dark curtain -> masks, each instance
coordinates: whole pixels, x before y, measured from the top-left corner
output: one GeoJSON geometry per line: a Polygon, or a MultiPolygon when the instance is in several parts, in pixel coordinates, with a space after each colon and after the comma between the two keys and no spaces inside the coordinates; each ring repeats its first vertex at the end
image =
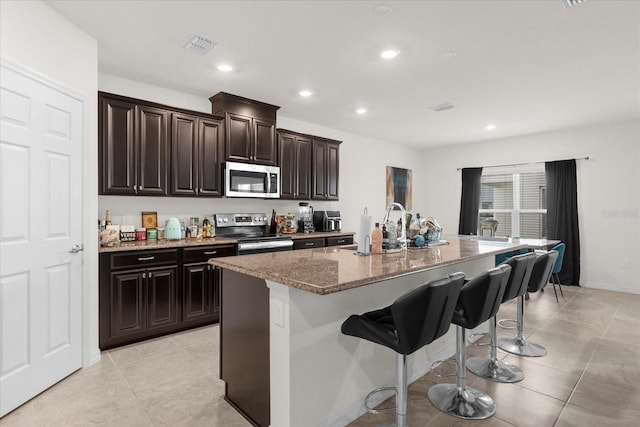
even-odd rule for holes
{"type": "Polygon", "coordinates": [[[478,224],[478,218],[480,201],[481,181],[482,168],[462,168],[462,189],[459,226],[458,234],[464,235],[477,234],[478,224]]]}
{"type": "Polygon", "coordinates": [[[560,282],[564,285],[579,285],[580,273],[580,248],[577,199],[576,160],[565,160],[561,161],[546,162],[545,167],[547,191],[547,238],[560,240],[567,245],[561,270],[559,274],[560,282]]]}

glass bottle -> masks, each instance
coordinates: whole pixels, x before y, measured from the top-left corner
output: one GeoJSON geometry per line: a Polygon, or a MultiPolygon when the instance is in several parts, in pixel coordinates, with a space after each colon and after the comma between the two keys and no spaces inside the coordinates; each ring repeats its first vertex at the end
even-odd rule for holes
{"type": "Polygon", "coordinates": [[[383,224],[382,229],[382,249],[385,250],[389,248],[389,237],[386,225],[383,224]]]}

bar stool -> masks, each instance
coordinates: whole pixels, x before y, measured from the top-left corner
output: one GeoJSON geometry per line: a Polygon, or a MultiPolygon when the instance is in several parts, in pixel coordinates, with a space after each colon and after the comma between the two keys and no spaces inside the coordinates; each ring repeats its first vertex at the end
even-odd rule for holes
{"type": "MultiPolygon", "coordinates": [[[[474,357],[470,358],[466,361],[467,367],[470,371],[479,376],[498,382],[503,382],[508,383],[521,381],[524,377],[524,373],[519,367],[497,359],[497,335],[496,331],[497,315],[494,315],[490,320],[490,329],[489,333],[490,341],[490,357],[474,357]]],[[[508,280],[502,300],[503,303],[526,294],[527,288],[535,261],[537,257],[535,253],[531,252],[521,255],[513,256],[505,261],[504,264],[511,266],[512,270],[508,280]]]]}
{"type": "Polygon", "coordinates": [[[466,386],[466,366],[465,329],[474,328],[495,315],[500,306],[511,269],[509,265],[503,264],[480,275],[466,283],[461,290],[452,319],[452,323],[456,324],[456,369],[457,384],[437,384],[428,389],[428,397],[437,408],[453,416],[466,419],[484,419],[494,415],[496,410],[494,401],[490,396],[478,390],[466,386]]]}
{"type": "MultiPolygon", "coordinates": [[[[532,357],[540,357],[547,354],[546,349],[541,345],[528,341],[524,336],[525,308],[525,296],[523,295],[518,297],[517,317],[517,336],[513,338],[504,338],[498,339],[498,347],[505,351],[515,354],[532,357]]],[[[528,292],[533,293],[540,291],[548,282],[554,264],[559,253],[555,251],[549,251],[538,255],[534,263],[527,289],[528,292]]]]}
{"type": "Polygon", "coordinates": [[[360,315],[352,315],[343,322],[341,329],[343,334],[362,338],[389,348],[396,352],[396,387],[385,387],[376,389],[369,393],[365,399],[365,405],[368,411],[374,413],[385,412],[396,409],[397,426],[406,426],[407,388],[406,356],[412,353],[445,334],[448,330],[461,287],[464,281],[464,273],[454,273],[445,278],[429,282],[401,296],[390,306],[360,315]],[[368,399],[376,393],[386,390],[396,390],[396,406],[377,410],[369,407],[368,399]]]}

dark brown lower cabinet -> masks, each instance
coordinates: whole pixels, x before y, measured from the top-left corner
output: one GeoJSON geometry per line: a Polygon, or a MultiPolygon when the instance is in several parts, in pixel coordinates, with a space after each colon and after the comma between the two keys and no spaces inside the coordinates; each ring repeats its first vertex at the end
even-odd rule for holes
{"type": "Polygon", "coordinates": [[[220,270],[210,265],[206,262],[210,257],[235,255],[235,245],[224,245],[174,249],[117,252],[113,253],[101,253],[99,257],[100,268],[99,299],[99,346],[103,350],[194,327],[214,323],[219,320],[219,300],[220,270]]]}

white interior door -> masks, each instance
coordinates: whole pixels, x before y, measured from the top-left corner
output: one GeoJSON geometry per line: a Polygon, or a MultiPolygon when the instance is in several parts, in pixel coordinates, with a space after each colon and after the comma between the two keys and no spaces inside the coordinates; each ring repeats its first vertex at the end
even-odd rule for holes
{"type": "Polygon", "coordinates": [[[74,245],[82,246],[82,169],[83,103],[63,90],[26,72],[3,63],[1,68],[0,159],[0,416],[4,415],[81,367],[82,349],[81,337],[82,325],[82,252],[70,253],[74,245]]]}

